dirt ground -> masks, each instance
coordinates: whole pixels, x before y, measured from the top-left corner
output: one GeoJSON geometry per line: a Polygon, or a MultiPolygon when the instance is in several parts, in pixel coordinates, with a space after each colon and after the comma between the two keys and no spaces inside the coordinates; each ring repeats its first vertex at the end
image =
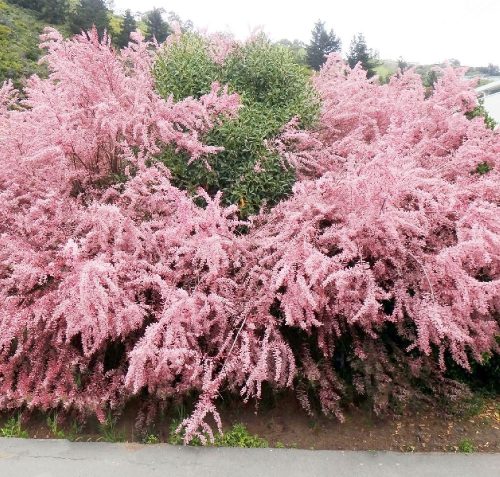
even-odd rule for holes
{"type": "Polygon", "coordinates": [[[239,421],[245,424],[249,431],[267,439],[271,444],[282,443],[286,446],[310,449],[419,451],[460,451],[460,445],[464,440],[472,442],[474,451],[487,452],[500,452],[500,399],[490,399],[483,402],[472,416],[468,410],[461,415],[451,415],[428,408],[423,411],[387,416],[380,418],[369,411],[356,409],[346,414],[344,423],[320,415],[316,418],[311,418],[292,400],[268,410],[261,410],[257,415],[249,409],[230,411],[224,415],[225,421],[234,422],[239,421]]]}
{"type": "MultiPolygon", "coordinates": [[[[407,452],[428,451],[438,451],[457,452],[467,450],[477,452],[500,452],[500,397],[483,399],[462,410],[460,414],[447,412],[431,406],[415,411],[406,410],[402,415],[394,414],[380,418],[370,411],[357,408],[345,413],[345,422],[341,423],[335,419],[329,419],[321,415],[311,417],[306,414],[292,396],[285,396],[271,406],[261,407],[257,412],[253,404],[223,405],[221,411],[224,428],[228,428],[237,423],[243,423],[251,433],[266,439],[270,446],[310,449],[361,450],[387,450],[407,452]]],[[[57,435],[50,431],[45,416],[35,415],[23,420],[23,427],[32,438],[70,437],[71,431],[67,424],[59,427],[63,430],[57,435]]],[[[134,413],[129,410],[118,422],[113,432],[123,440],[140,442],[141,438],[134,426],[134,413]]],[[[96,422],[90,422],[71,437],[77,441],[106,440],[96,422]]],[[[155,424],[153,432],[161,442],[168,442],[169,432],[169,418],[155,424]]],[[[0,427],[6,423],[7,415],[0,418],[0,427]]]]}

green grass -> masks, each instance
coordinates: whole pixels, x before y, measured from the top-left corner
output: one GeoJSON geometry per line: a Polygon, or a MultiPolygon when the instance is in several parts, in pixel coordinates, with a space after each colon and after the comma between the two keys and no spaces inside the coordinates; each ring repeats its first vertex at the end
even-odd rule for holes
{"type": "Polygon", "coordinates": [[[381,60],[381,64],[376,67],[375,70],[377,75],[381,80],[385,80],[396,72],[397,68],[397,63],[393,61],[387,60],[381,60]]]}

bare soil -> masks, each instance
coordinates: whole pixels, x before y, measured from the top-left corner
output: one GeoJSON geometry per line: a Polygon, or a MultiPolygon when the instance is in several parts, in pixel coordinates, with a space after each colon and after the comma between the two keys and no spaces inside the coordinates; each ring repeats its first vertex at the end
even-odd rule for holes
{"type": "Polygon", "coordinates": [[[454,415],[438,412],[430,407],[423,410],[413,412],[407,411],[402,415],[394,415],[379,417],[369,410],[354,409],[345,414],[345,422],[342,423],[335,419],[329,419],[321,415],[311,418],[292,400],[267,410],[262,410],[257,414],[250,409],[232,410],[223,416],[225,422],[243,422],[250,432],[265,438],[272,444],[280,442],[286,446],[310,449],[419,451],[459,451],[461,442],[468,440],[472,443],[475,451],[486,452],[500,452],[500,399],[490,399],[483,402],[473,415],[467,409],[460,415],[454,415]]]}
{"type": "MultiPolygon", "coordinates": [[[[257,410],[253,404],[223,404],[221,411],[224,429],[230,428],[234,423],[243,423],[250,432],[266,439],[270,446],[310,449],[351,450],[387,450],[408,452],[419,451],[440,451],[457,452],[463,450],[463,442],[471,443],[475,452],[500,452],[500,397],[484,399],[462,408],[460,412],[451,413],[437,407],[418,405],[418,410],[406,410],[401,414],[393,414],[379,417],[369,410],[357,408],[345,412],[345,422],[327,418],[321,414],[311,417],[304,412],[293,396],[282,396],[278,401],[257,410]]],[[[63,437],[52,434],[46,422],[46,416],[34,414],[23,420],[23,427],[32,438],[46,438],[63,437]]],[[[129,442],[139,441],[143,439],[135,427],[135,413],[130,408],[116,424],[116,435],[129,442]]],[[[73,438],[79,441],[104,440],[103,434],[94,420],[86,424],[73,438]]],[[[155,423],[151,431],[162,442],[168,442],[170,418],[155,423]]],[[[70,436],[69,422],[61,426],[66,435],[70,436]]],[[[6,422],[8,415],[0,417],[0,427],[6,422]]]]}

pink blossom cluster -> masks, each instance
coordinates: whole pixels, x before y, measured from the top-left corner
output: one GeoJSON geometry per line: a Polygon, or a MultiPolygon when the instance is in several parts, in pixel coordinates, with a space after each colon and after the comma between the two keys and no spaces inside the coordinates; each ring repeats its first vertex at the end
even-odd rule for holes
{"type": "Polygon", "coordinates": [[[135,395],[148,406],[198,393],[199,399],[191,416],[183,423],[186,439],[211,437],[210,416],[221,426],[215,402],[224,389],[247,399],[259,399],[265,382],[273,388],[294,388],[305,409],[312,410],[311,396],[317,396],[324,412],[342,418],[341,400],[354,394],[372,396],[376,411],[385,408],[391,399],[407,399],[414,379],[443,381],[447,358],[468,370],[471,360],[499,351],[495,343],[500,313],[500,138],[478,118],[469,121],[463,114],[476,105],[476,96],[460,70],[446,69],[429,99],[418,76],[409,70],[382,86],[369,79],[359,67],[351,70],[336,56],[332,56],[314,80],[323,105],[317,129],[303,132],[291,123],[273,146],[300,177],[290,198],[242,224],[236,206],[226,207],[201,189],[195,199],[171,184],[169,170],[154,161],[154,155],[168,145],[185,152],[191,161],[219,151],[203,144],[203,135],[219,121],[237,115],[239,98],[218,85],[198,100],[165,101],[156,94],[150,72],[155,47],[136,34],[128,47],[117,54],[105,38],[100,43],[95,32],[67,40],[51,29],[43,37],[49,78],[31,77],[20,101],[10,84],[0,88],[0,290],[0,408],[66,409],[103,418],[108,410],[119,411],[135,395]],[[477,172],[486,163],[488,173],[477,172]]]}

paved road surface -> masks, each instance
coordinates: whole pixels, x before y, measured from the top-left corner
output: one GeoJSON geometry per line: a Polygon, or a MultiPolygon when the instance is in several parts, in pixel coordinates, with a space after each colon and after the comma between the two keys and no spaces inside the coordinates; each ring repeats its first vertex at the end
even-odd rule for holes
{"type": "Polygon", "coordinates": [[[485,97],[484,100],[484,105],[489,114],[490,114],[497,123],[500,123],[500,93],[496,93],[485,97]]]}
{"type": "Polygon", "coordinates": [[[288,449],[245,449],[178,447],[161,444],[154,445],[93,443],[73,443],[63,440],[0,439],[0,477],[191,477],[259,477],[263,476],[282,477],[306,476],[361,477],[500,477],[500,454],[434,454],[378,452],[313,451],[288,449]]]}

